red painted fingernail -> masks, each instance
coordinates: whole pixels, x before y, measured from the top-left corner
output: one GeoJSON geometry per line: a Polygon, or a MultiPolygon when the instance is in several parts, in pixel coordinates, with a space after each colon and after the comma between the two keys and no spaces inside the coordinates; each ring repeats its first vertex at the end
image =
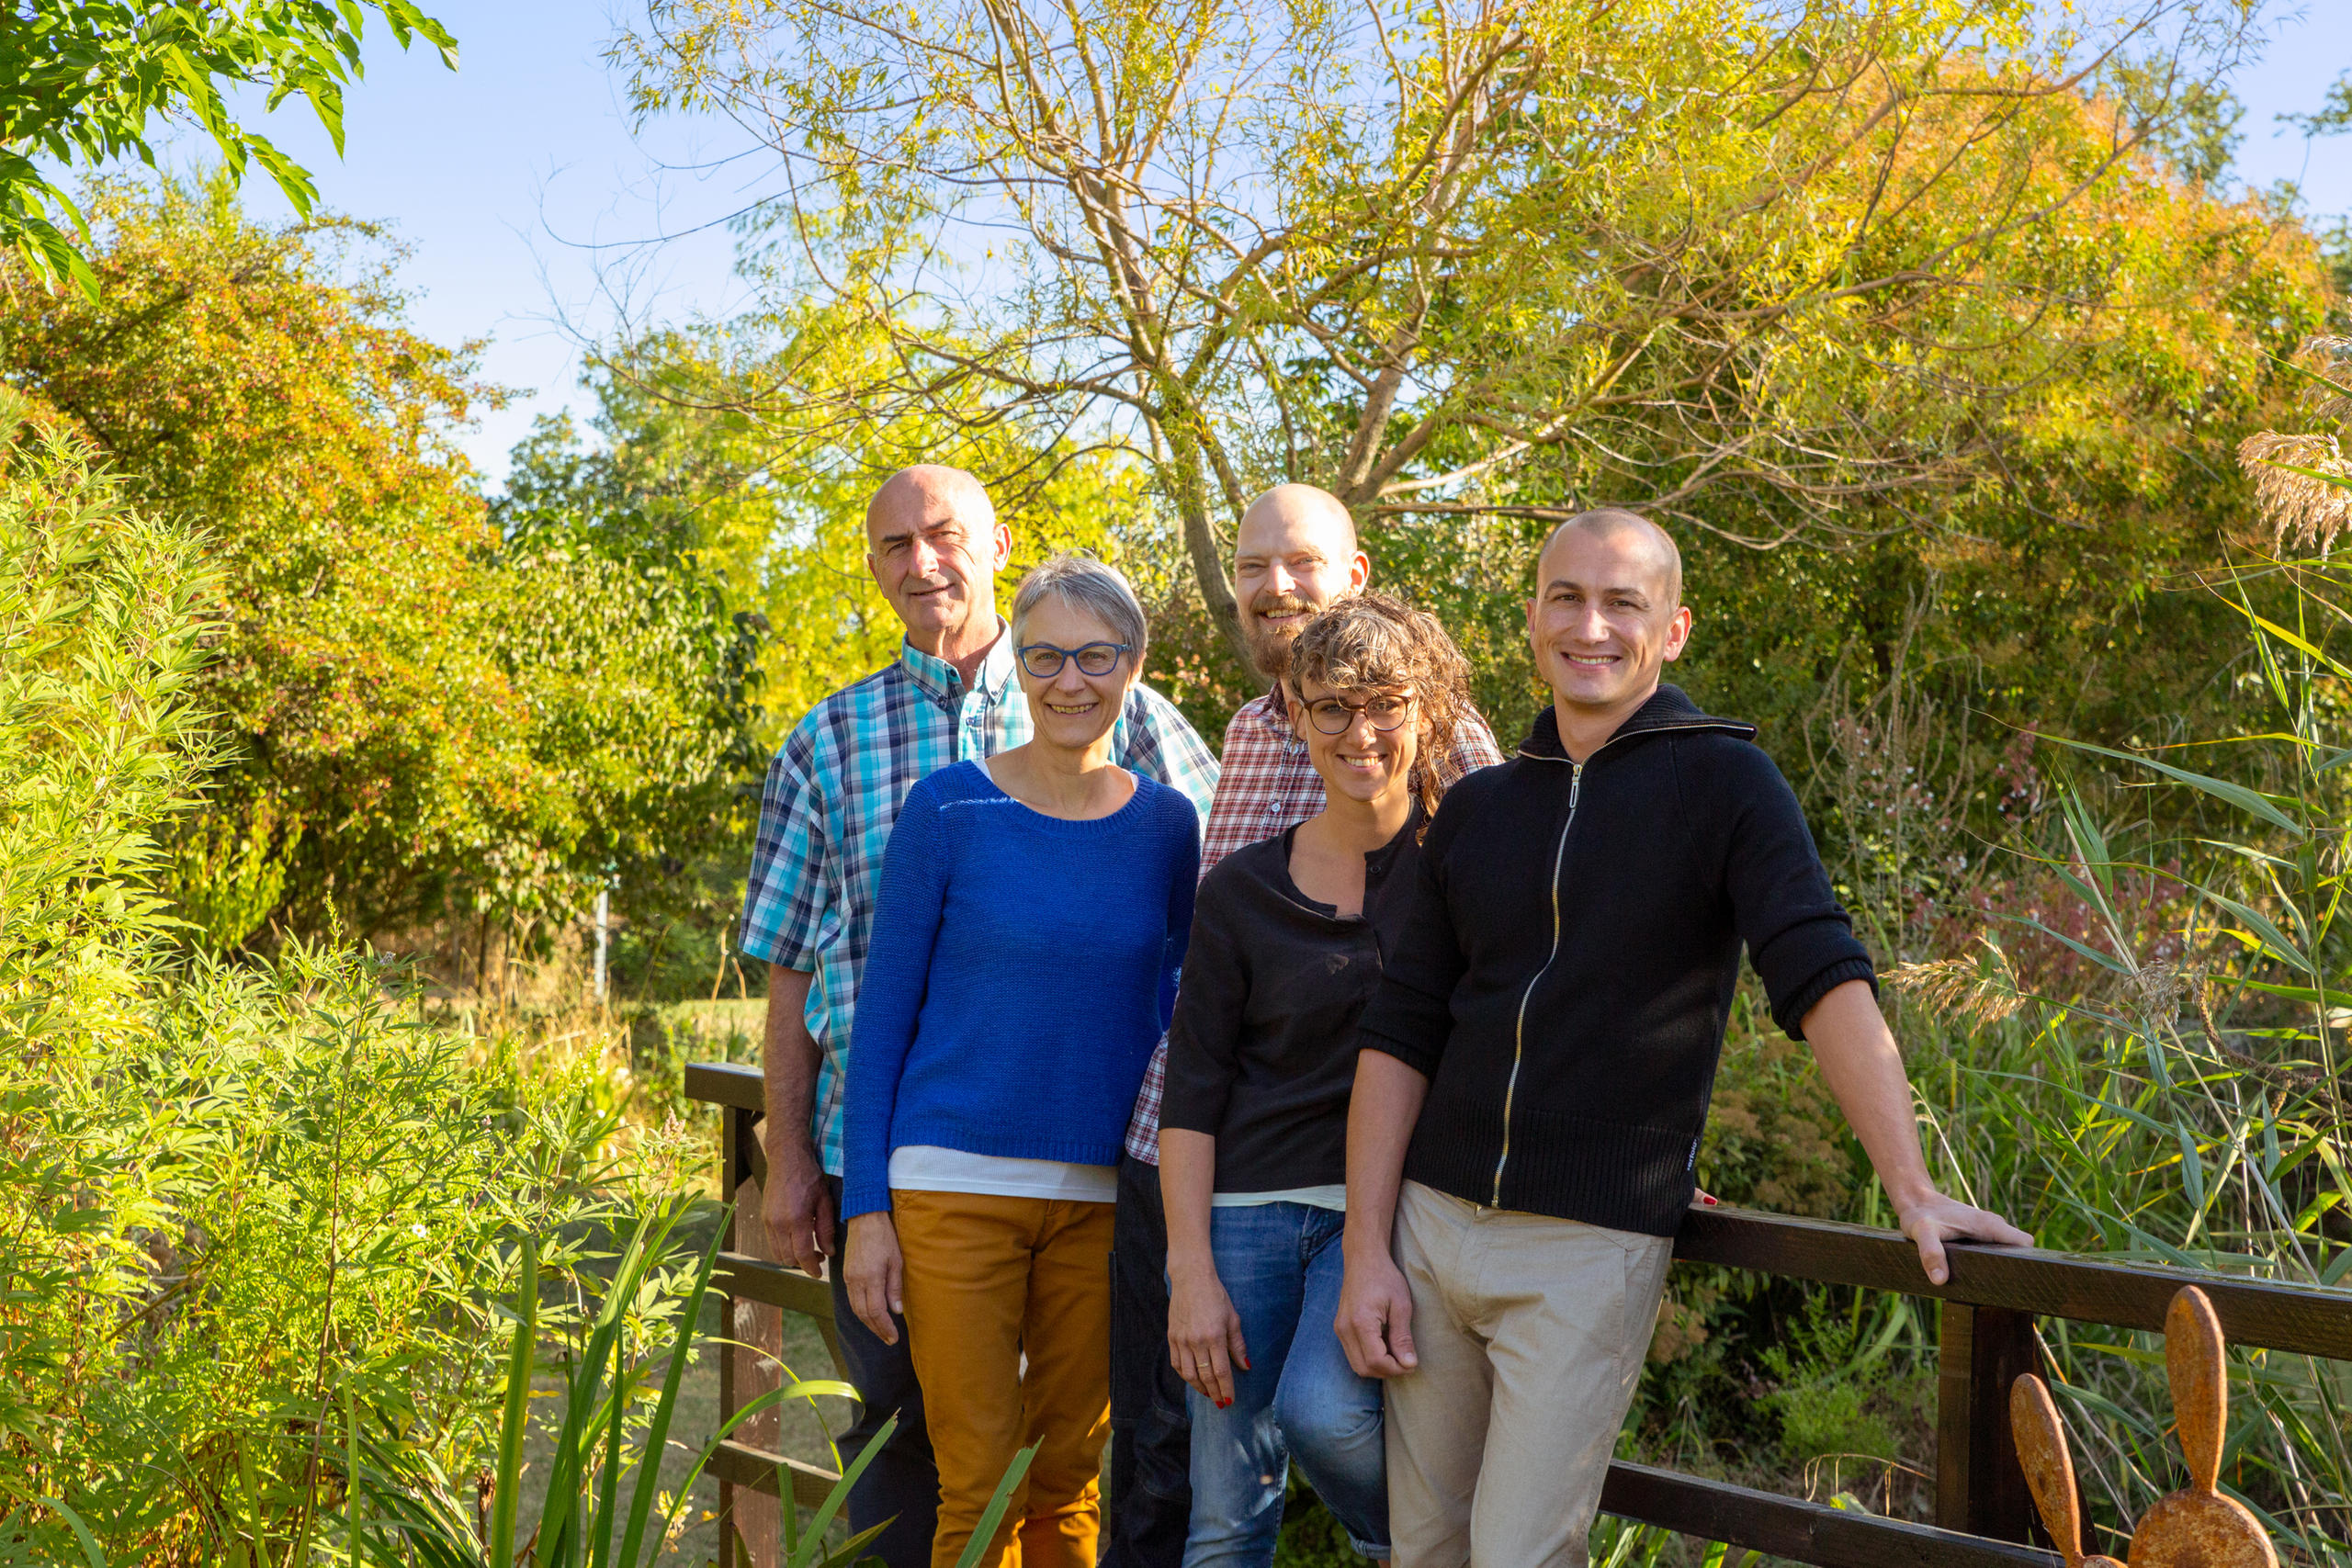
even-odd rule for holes
{"type": "Polygon", "coordinates": [[[1703,1196],[1703,1203],[1707,1206],[1717,1206],[1720,1201],[1712,1195],[1703,1196]]]}

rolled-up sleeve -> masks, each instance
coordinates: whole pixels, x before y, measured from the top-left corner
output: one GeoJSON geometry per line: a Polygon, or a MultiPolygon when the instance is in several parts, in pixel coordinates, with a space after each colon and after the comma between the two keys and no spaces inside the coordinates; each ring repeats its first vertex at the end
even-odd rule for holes
{"type": "Polygon", "coordinates": [[[1231,903],[1225,879],[1214,870],[1201,889],[1193,918],[1189,953],[1168,1038],[1165,1093],[1159,1120],[1162,1126],[1216,1135],[1223,1124],[1227,1100],[1237,1074],[1244,1009],[1250,993],[1249,965],[1231,925],[1231,903]]]}
{"type": "Polygon", "coordinates": [[[1803,1040],[1802,1020],[1831,989],[1857,978],[1876,986],[1875,970],[1868,951],[1852,931],[1850,917],[1836,897],[1793,792],[1767,754],[1754,747],[1733,748],[1734,766],[1746,774],[1724,795],[1742,803],[1728,823],[1724,862],[1734,923],[1765,987],[1774,1020],[1792,1039],[1803,1040]]]}
{"type": "Polygon", "coordinates": [[[1432,1078],[1451,1034],[1453,994],[1467,967],[1444,882],[1444,858],[1459,820],[1458,795],[1450,794],[1442,806],[1419,853],[1408,915],[1393,953],[1384,957],[1383,976],[1358,1024],[1357,1044],[1392,1056],[1432,1078]]]}

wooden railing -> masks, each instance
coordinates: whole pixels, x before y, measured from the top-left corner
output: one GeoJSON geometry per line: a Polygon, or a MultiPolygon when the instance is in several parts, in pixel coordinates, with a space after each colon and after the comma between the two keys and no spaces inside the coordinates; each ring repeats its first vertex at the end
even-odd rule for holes
{"type": "MultiPolygon", "coordinates": [[[[2174,1292],[2193,1282],[2210,1297],[2231,1344],[2352,1361],[2352,1292],[2027,1248],[1952,1247],[1947,1283],[1928,1285],[1911,1244],[1894,1232],[1732,1209],[1693,1207],[1674,1243],[1677,1260],[1751,1269],[1817,1283],[1868,1288],[1937,1299],[1939,1334],[1935,1526],[1914,1524],[1639,1464],[1613,1463],[1601,1499],[1603,1512],[1819,1568],[1990,1568],[2000,1563],[2057,1568],[2057,1555],[2031,1545],[2032,1506],[2009,1434],[2008,1387],[2019,1373],[2041,1370],[2035,1319],[2048,1316],[2160,1332],[2174,1292]]],[[[688,1097],[722,1108],[721,1192],[729,1197],[766,1168],[756,1129],[763,1109],[760,1073],[745,1066],[694,1065],[685,1073],[688,1097]]],[[[828,1287],[794,1270],[742,1254],[729,1229],[715,1285],[732,1298],[781,1307],[816,1319],[839,1363],[828,1287]]],[[[790,1475],[795,1500],[813,1506],[835,1479],[828,1472],[739,1443],[723,1444],[714,1467],[720,1478],[721,1568],[735,1568],[732,1489],[746,1486],[775,1495],[780,1473],[790,1475]]],[[[737,1406],[730,1357],[721,1359],[721,1420],[737,1406]]]]}

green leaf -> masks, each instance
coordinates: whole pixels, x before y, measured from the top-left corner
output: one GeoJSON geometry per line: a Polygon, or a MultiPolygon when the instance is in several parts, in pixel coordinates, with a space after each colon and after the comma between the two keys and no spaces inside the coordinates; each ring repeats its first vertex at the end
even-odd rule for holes
{"type": "Polygon", "coordinates": [[[2202,896],[2243,920],[2267,951],[2275,957],[2305,974],[2317,977],[2317,970],[2307,956],[2266,917],[2239,901],[2200,885],[2191,884],[2202,896]]]}
{"type": "Polygon", "coordinates": [[[2244,785],[2181,769],[2155,760],[2061,737],[2044,735],[2038,738],[2075,750],[2139,765],[2262,818],[2301,839],[2308,829],[2266,796],[2244,785]]]}
{"type": "Polygon", "coordinates": [[[639,1551],[659,1486],[660,1461],[666,1446],[670,1426],[691,1353],[702,1303],[705,1299],[723,1230],[715,1230],[700,1259],[693,1287],[683,1303],[660,1397],[644,1439],[644,1448],[617,1562],[621,1568],[638,1568],[639,1551]]]}
{"type": "Polygon", "coordinates": [[[58,1499],[42,1495],[39,1500],[63,1519],[74,1533],[88,1568],[108,1568],[108,1564],[91,1530],[78,1513],[58,1499]]]}
{"type": "Polygon", "coordinates": [[[523,1450],[526,1438],[529,1390],[537,1330],[539,1286],[537,1237],[526,1237],[523,1243],[522,1280],[518,1294],[515,1329],[508,1366],[503,1416],[501,1426],[491,1537],[490,1568],[514,1568],[514,1550],[523,1450]]]}
{"type": "Polygon", "coordinates": [[[1039,1445],[1033,1444],[1020,1451],[1001,1481],[957,1562],[956,1568],[973,1568],[989,1551],[997,1529],[1009,1506],[1012,1494],[1025,1474],[1039,1445]]]}
{"type": "Polygon", "coordinates": [[[2132,973],[2129,966],[2113,956],[2090,947],[2076,940],[2054,930],[2039,920],[2030,917],[2010,915],[1996,911],[1993,918],[2033,930],[2058,942],[2081,955],[2114,973],[2127,976],[2132,973]]]}

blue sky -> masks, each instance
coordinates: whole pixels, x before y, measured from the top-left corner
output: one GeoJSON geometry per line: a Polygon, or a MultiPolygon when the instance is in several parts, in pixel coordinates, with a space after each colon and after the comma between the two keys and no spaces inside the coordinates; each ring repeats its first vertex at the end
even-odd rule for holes
{"type": "MultiPolygon", "coordinates": [[[[263,123],[277,141],[313,171],[324,203],[355,216],[386,221],[413,250],[402,274],[414,292],[413,324],[437,341],[487,338],[483,375],[517,393],[508,409],[487,415],[464,445],[494,483],[534,415],[577,400],[578,336],[605,332],[624,311],[638,320],[728,312],[743,299],[731,273],[731,237],[713,227],[767,170],[756,160],[725,163],[745,141],[731,126],[662,121],[633,136],[617,79],[603,60],[605,42],[632,12],[595,0],[443,0],[427,6],[459,39],[463,69],[449,73],[428,47],[403,55],[379,32],[368,54],[368,75],[346,98],[346,155],[339,161],[305,106],[292,105],[263,123]]],[[[2235,84],[2248,107],[2236,175],[2256,186],[2295,180],[2316,214],[2352,212],[2352,136],[2311,144],[2274,116],[2315,108],[2330,83],[2352,63],[2352,0],[2274,0],[2264,15],[2268,48],[2235,84]]],[[[284,205],[264,179],[247,186],[255,211],[282,214],[284,205]]]]}

